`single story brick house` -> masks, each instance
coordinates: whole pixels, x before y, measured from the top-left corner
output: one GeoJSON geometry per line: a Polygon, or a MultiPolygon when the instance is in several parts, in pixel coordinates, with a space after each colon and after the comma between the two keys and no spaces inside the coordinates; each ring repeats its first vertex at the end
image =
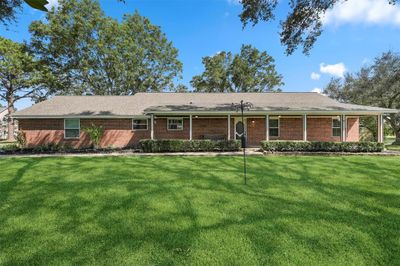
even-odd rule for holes
{"type": "Polygon", "coordinates": [[[87,135],[82,129],[93,123],[104,128],[104,135],[101,141],[102,147],[135,147],[141,139],[240,139],[243,127],[248,146],[257,146],[264,140],[336,141],[359,141],[359,116],[373,116],[377,117],[378,142],[383,142],[383,114],[399,112],[397,110],[341,103],[317,93],[138,93],[132,96],[57,96],[15,113],[13,117],[19,121],[19,129],[25,132],[28,146],[34,146],[52,143],[69,145],[75,147],[83,147],[91,144],[87,135]],[[251,107],[246,112],[243,126],[239,111],[233,107],[241,101],[251,103],[251,107]]]}

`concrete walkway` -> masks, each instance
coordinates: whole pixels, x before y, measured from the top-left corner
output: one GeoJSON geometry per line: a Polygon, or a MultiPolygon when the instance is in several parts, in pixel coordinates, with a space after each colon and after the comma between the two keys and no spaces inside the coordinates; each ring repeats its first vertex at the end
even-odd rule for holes
{"type": "MultiPolygon", "coordinates": [[[[0,155],[0,159],[5,158],[30,157],[30,158],[53,157],[94,157],[117,156],[242,156],[244,151],[232,152],[187,152],[165,153],[143,153],[131,151],[118,151],[120,152],[88,153],[62,153],[40,154],[24,154],[0,155]]],[[[386,151],[378,153],[343,153],[321,152],[262,152],[257,149],[250,148],[246,150],[246,154],[250,156],[400,156],[400,151],[386,151]]]]}

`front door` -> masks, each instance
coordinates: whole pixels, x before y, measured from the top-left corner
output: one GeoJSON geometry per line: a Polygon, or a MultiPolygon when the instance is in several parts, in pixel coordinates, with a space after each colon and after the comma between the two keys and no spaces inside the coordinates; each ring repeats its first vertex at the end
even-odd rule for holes
{"type": "MultiPolygon", "coordinates": [[[[243,121],[243,123],[241,118],[235,118],[235,139],[238,140],[242,140],[246,141],[247,135],[247,129],[246,131],[247,125],[247,121],[245,117],[243,121]],[[243,137],[245,138],[242,138],[243,137]]],[[[244,147],[244,143],[242,141],[242,147],[244,147]]]]}

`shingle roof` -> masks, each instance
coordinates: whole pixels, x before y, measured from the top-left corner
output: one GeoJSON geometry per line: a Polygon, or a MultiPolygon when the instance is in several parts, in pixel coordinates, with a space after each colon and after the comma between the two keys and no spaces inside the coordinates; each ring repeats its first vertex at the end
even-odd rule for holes
{"type": "Polygon", "coordinates": [[[317,93],[138,93],[133,96],[56,96],[46,101],[39,103],[15,113],[13,117],[51,117],[74,116],[93,116],[104,117],[119,116],[117,117],[143,115],[153,113],[158,114],[162,113],[187,112],[193,112],[206,113],[219,112],[223,113],[236,112],[232,107],[232,103],[238,103],[242,100],[253,104],[249,112],[257,113],[268,112],[276,112],[287,113],[294,112],[317,113],[337,113],[341,112],[346,113],[392,113],[398,111],[391,109],[386,109],[374,107],[340,103],[330,98],[317,93]]]}

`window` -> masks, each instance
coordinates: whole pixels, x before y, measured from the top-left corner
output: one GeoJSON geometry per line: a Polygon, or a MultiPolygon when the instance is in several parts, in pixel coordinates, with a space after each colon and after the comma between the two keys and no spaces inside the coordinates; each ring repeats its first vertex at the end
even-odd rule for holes
{"type": "Polygon", "coordinates": [[[332,136],[336,137],[340,137],[341,135],[341,120],[338,118],[333,118],[332,121],[332,136]]]}
{"type": "Polygon", "coordinates": [[[65,119],[64,122],[64,138],[69,139],[78,139],[80,135],[80,120],[78,119],[65,119]]]}
{"type": "Polygon", "coordinates": [[[148,130],[148,119],[133,119],[133,130],[148,130]]]}
{"type": "Polygon", "coordinates": [[[269,136],[272,137],[279,137],[279,118],[270,118],[269,121],[269,136]]]}
{"type": "Polygon", "coordinates": [[[167,129],[170,130],[183,130],[183,119],[181,118],[176,118],[170,119],[170,117],[167,121],[167,129]]]}

